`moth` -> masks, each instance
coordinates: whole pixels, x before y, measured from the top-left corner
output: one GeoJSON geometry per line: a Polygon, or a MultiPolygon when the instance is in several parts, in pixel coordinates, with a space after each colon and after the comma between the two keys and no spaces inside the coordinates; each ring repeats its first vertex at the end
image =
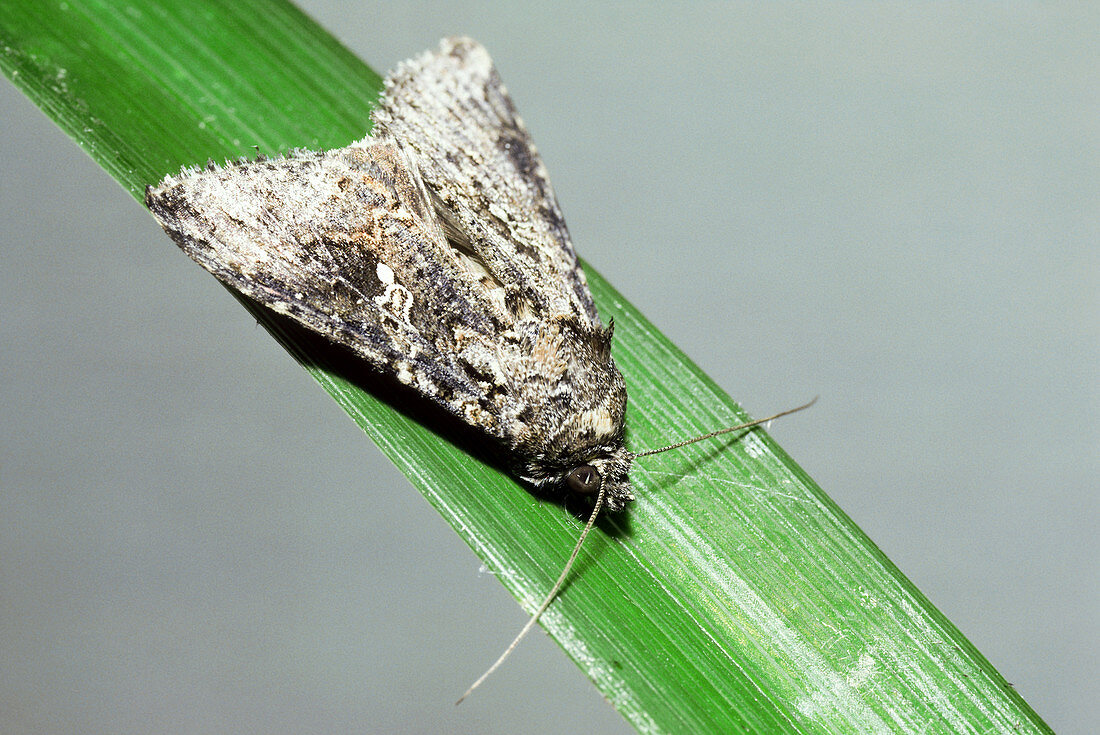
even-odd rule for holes
{"type": "Polygon", "coordinates": [[[552,601],[602,506],[617,512],[634,499],[628,474],[635,458],[770,420],[729,428],[651,452],[631,453],[623,441],[627,389],[610,351],[614,325],[601,323],[544,166],[486,50],[469,38],[448,38],[434,50],[402,63],[389,75],[368,136],[344,148],[322,152],[295,150],[284,157],[185,169],[147,189],[145,203],[175,242],[193,259],[230,287],[354,352],[371,368],[395,377],[430,402],[502,445],[514,475],[539,490],[593,496],[593,511],[560,578],[506,655],[552,601]]]}

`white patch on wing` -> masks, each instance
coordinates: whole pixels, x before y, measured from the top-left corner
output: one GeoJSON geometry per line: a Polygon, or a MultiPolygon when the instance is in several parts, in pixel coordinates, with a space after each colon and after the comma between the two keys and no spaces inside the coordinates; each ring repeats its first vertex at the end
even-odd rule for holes
{"type": "Polygon", "coordinates": [[[379,262],[376,268],[376,272],[378,277],[381,282],[389,286],[395,284],[395,275],[393,270],[385,263],[379,262]]]}
{"type": "Polygon", "coordinates": [[[608,436],[614,433],[615,427],[612,417],[606,409],[595,409],[583,413],[579,418],[579,423],[580,427],[589,429],[598,436],[608,436]]]}
{"type": "Polygon", "coordinates": [[[376,273],[381,283],[385,285],[385,291],[374,299],[379,308],[393,317],[396,325],[383,320],[381,326],[391,338],[396,346],[411,359],[415,359],[419,351],[408,335],[420,333],[411,322],[411,313],[415,300],[413,295],[408,289],[396,282],[394,271],[386,263],[379,262],[376,267],[376,273]]]}

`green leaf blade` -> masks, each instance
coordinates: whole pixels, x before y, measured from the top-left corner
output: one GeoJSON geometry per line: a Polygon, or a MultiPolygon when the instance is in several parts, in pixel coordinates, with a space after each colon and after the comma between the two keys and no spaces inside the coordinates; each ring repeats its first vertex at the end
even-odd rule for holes
{"type": "MultiPolygon", "coordinates": [[[[544,625],[612,703],[642,732],[989,732],[1048,732],[1044,724],[958,632],[761,430],[642,459],[633,474],[639,501],[625,514],[605,516],[578,561],[570,582],[544,617],[544,625]]],[[[0,10],[4,71],[133,195],[182,166],[264,152],[344,146],[365,134],[370,104],[380,91],[380,78],[291,5],[279,2],[167,2],[151,8],[90,1],[59,4],[9,3],[0,10]]],[[[580,522],[569,510],[539,500],[468,450],[364,391],[351,367],[264,313],[256,314],[438,509],[529,611],[538,605],[576,540],[580,522]]],[[[740,408],[597,274],[588,273],[602,315],[616,319],[615,355],[628,381],[630,442],[637,451],[745,420],[740,408]]]]}

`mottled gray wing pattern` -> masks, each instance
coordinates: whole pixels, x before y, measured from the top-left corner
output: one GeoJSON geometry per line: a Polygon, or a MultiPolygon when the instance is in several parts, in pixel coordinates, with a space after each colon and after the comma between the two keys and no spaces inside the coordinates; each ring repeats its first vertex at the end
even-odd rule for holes
{"type": "Polygon", "coordinates": [[[332,340],[350,348],[379,369],[393,375],[461,419],[500,437],[499,406],[492,405],[496,375],[495,343],[506,319],[498,300],[477,285],[482,274],[448,244],[414,165],[392,141],[382,137],[324,153],[297,151],[287,157],[186,171],[147,191],[146,203],[167,231],[186,253],[225,283],[332,340]]]}
{"type": "Polygon", "coordinates": [[[544,321],[567,315],[593,327],[601,325],[545,168],[485,48],[467,37],[442,40],[440,48],[403,63],[387,78],[385,96],[374,114],[375,132],[387,131],[417,160],[434,197],[448,237],[473,250],[497,284],[505,289],[504,299],[511,312],[521,319],[529,313],[544,321]]]}
{"type": "Polygon", "coordinates": [[[628,474],[633,456],[624,448],[625,384],[611,356],[611,330],[602,327],[542,164],[485,50],[469,39],[449,39],[435,51],[400,65],[387,80],[371,136],[353,145],[322,153],[297,151],[286,157],[185,171],[147,190],[146,204],[181,248],[226,284],[355,353],[467,423],[500,440],[509,448],[512,472],[535,486],[579,489],[606,491],[607,507],[617,509],[632,498],[628,474]]]}

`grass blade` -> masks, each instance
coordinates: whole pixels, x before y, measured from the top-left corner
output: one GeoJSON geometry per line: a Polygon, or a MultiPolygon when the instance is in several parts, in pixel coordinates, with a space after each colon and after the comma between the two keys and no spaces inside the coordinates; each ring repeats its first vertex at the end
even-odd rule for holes
{"type": "MultiPolygon", "coordinates": [[[[544,625],[618,709],[642,732],[928,732],[1049,731],[997,673],[763,431],[644,459],[634,474],[639,500],[627,515],[604,518],[580,558],[572,581],[544,617],[544,625]]],[[[64,4],[10,3],[0,9],[3,71],[137,198],[146,185],[186,164],[290,149],[340,146],[362,135],[381,79],[291,5],[282,2],[170,1],[152,7],[72,0],[64,4]]],[[[480,459],[475,439],[422,421],[415,408],[389,405],[369,393],[356,365],[292,327],[259,313],[266,325],[398,465],[529,610],[537,605],[574,543],[580,522],[556,504],[534,502],[528,492],[480,459]]],[[[589,275],[603,317],[616,319],[616,354],[632,397],[628,420],[632,447],[640,450],[746,419],[736,405],[596,273],[589,275]]]]}

